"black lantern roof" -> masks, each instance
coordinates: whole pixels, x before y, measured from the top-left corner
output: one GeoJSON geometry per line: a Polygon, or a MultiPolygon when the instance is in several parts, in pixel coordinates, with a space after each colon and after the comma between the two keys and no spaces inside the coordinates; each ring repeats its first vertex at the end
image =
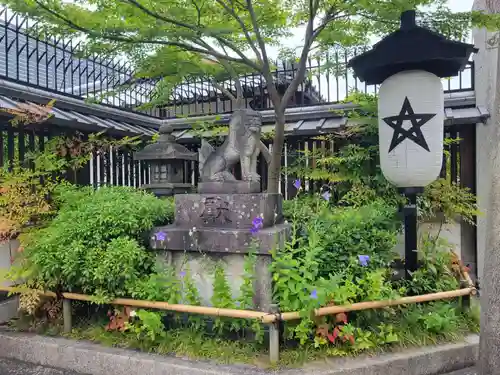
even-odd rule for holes
{"type": "Polygon", "coordinates": [[[400,29],[388,35],[379,42],[370,50],[350,60],[348,66],[352,68],[357,78],[369,84],[379,84],[389,77],[400,72],[410,70],[423,70],[432,73],[441,78],[455,76],[465,68],[471,54],[478,51],[473,45],[451,40],[440,34],[423,27],[417,26],[415,18],[416,14],[414,10],[402,12],[400,29]]]}
{"type": "Polygon", "coordinates": [[[174,136],[172,135],[173,129],[171,125],[162,125],[159,130],[160,135],[158,141],[145,147],[144,149],[135,153],[133,157],[137,160],[177,160],[198,161],[198,153],[190,151],[185,147],[177,143],[174,136]]]}

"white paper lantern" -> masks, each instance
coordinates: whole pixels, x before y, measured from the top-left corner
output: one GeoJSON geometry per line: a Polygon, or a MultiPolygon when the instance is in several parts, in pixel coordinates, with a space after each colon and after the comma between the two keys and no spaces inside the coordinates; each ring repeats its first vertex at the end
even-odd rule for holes
{"type": "Polygon", "coordinates": [[[433,74],[425,71],[413,70],[398,73],[388,78],[380,85],[378,105],[380,161],[382,171],[387,180],[399,187],[424,187],[438,178],[442,167],[443,153],[444,113],[444,99],[443,88],[440,78],[433,74]]]}

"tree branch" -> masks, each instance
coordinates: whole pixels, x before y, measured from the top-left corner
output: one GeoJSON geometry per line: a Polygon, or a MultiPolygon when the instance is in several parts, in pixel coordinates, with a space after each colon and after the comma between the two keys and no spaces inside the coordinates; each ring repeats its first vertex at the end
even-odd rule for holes
{"type": "MultiPolygon", "coordinates": [[[[223,66],[229,74],[231,76],[234,78],[236,91],[237,95],[236,96],[236,104],[237,108],[240,108],[242,104],[243,98],[243,89],[240,81],[239,80],[239,76],[232,66],[227,62],[226,61],[218,60],[217,62],[223,66]]],[[[211,51],[216,51],[209,44],[204,42],[204,47],[211,51]]]]}
{"type": "Polygon", "coordinates": [[[267,83],[267,87],[273,106],[277,109],[280,103],[280,96],[277,90],[272,76],[268,57],[265,43],[260,32],[256,15],[255,11],[253,7],[252,0],[246,0],[247,6],[248,11],[250,15],[255,36],[262,54],[262,72],[267,83]]]}
{"type": "Polygon", "coordinates": [[[261,64],[263,63],[261,54],[259,52],[250,35],[249,31],[246,26],[242,19],[238,15],[235,11],[233,6],[231,9],[224,1],[225,0],[216,0],[216,2],[220,5],[237,21],[240,26],[241,27],[246,39],[254,53],[255,53],[258,60],[261,64]]]}
{"type": "Polygon", "coordinates": [[[185,43],[177,42],[173,42],[162,40],[141,39],[133,38],[127,38],[115,35],[107,35],[103,33],[95,32],[77,24],[46,6],[38,0],[34,0],[38,5],[47,12],[56,18],[62,21],[72,28],[86,34],[91,37],[104,39],[119,42],[133,44],[152,44],[170,46],[175,47],[192,52],[209,55],[221,60],[243,64],[251,67],[256,68],[255,64],[250,65],[244,60],[219,53],[214,50],[209,50],[196,47],[185,43]]]}
{"type": "Polygon", "coordinates": [[[268,148],[262,141],[263,140],[259,140],[259,142],[258,146],[265,160],[268,165],[270,164],[272,159],[272,155],[268,148]]]}
{"type": "Polygon", "coordinates": [[[167,23],[170,23],[177,26],[186,28],[192,30],[197,31],[198,27],[194,25],[189,24],[170,18],[165,17],[147,8],[135,0],[121,0],[127,2],[132,5],[139,9],[146,14],[152,17],[167,23]]]}
{"type": "MultiPolygon", "coordinates": [[[[193,3],[198,11],[199,17],[198,21],[199,25],[197,26],[178,21],[174,19],[165,17],[147,8],[135,0],[123,0],[134,6],[142,11],[146,14],[154,18],[162,21],[168,23],[194,31],[199,34],[197,39],[201,40],[201,34],[206,34],[206,35],[215,39],[220,43],[227,46],[237,54],[245,63],[247,65],[254,69],[259,70],[261,69],[253,62],[238,48],[231,42],[219,36],[218,33],[211,32],[211,31],[205,28],[201,27],[200,19],[201,11],[193,1],[193,3]]],[[[199,44],[197,41],[191,40],[195,43],[199,44]]]]}
{"type": "Polygon", "coordinates": [[[284,94],[278,110],[284,112],[287,106],[288,102],[297,89],[300,83],[305,77],[307,59],[309,52],[310,48],[317,34],[315,36],[313,26],[318,7],[318,3],[314,4],[314,0],[309,0],[310,6],[310,11],[309,20],[306,28],[306,32],[304,44],[295,76],[288,87],[284,94]]]}
{"type": "Polygon", "coordinates": [[[212,79],[211,83],[215,88],[220,90],[221,92],[227,96],[232,100],[236,100],[236,98],[231,92],[216,81],[212,79]]]}
{"type": "Polygon", "coordinates": [[[197,13],[198,22],[197,23],[197,27],[201,28],[201,13],[202,13],[201,9],[198,5],[195,0],[191,0],[191,2],[196,9],[197,13]]]}
{"type": "Polygon", "coordinates": [[[315,29],[313,31],[312,39],[315,40],[316,38],[324,29],[330,22],[343,18],[347,18],[351,16],[347,14],[341,16],[340,17],[338,12],[329,11],[325,17],[320,25],[315,29]]]}

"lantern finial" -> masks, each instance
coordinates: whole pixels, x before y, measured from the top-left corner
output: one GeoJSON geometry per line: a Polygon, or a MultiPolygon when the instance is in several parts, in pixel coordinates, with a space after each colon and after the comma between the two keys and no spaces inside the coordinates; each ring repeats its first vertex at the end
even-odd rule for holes
{"type": "Polygon", "coordinates": [[[403,30],[408,30],[412,29],[416,27],[416,11],[414,10],[408,10],[401,13],[401,24],[400,29],[403,30]]]}
{"type": "Polygon", "coordinates": [[[165,124],[160,127],[159,132],[162,134],[172,134],[174,130],[171,124],[165,124]]]}

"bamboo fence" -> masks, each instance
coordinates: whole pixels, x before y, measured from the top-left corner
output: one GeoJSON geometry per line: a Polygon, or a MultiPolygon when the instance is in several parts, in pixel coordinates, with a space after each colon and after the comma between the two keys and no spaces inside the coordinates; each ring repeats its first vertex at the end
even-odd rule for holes
{"type": "MultiPolygon", "coordinates": [[[[273,312],[256,311],[176,304],[170,304],[166,302],[138,300],[123,298],[117,298],[108,303],[115,305],[154,309],[219,317],[224,317],[240,319],[256,319],[269,326],[269,350],[271,363],[276,363],[279,358],[279,331],[278,322],[301,319],[300,312],[291,312],[279,313],[274,305],[273,312]]],[[[363,302],[346,305],[330,306],[319,308],[314,311],[315,316],[325,316],[354,311],[385,308],[393,306],[427,302],[460,297],[464,297],[468,300],[471,295],[475,295],[477,291],[467,274],[463,283],[467,287],[457,290],[405,297],[397,299],[363,302]]],[[[82,294],[65,292],[61,294],[63,301],[63,309],[64,329],[67,333],[72,330],[71,315],[71,300],[93,302],[92,296],[82,294]]],[[[29,289],[0,286],[0,290],[15,294],[36,291],[29,289]]],[[[50,291],[37,291],[42,296],[57,298],[57,294],[50,291]]]]}

